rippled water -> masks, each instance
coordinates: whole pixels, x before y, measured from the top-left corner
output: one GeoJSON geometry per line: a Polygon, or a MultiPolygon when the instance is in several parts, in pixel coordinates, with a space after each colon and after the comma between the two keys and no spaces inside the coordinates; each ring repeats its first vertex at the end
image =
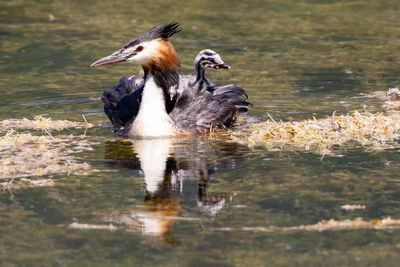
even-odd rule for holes
{"type": "MultiPolygon", "coordinates": [[[[204,266],[331,265],[396,265],[399,255],[400,242],[398,229],[354,229],[323,231],[296,230],[286,232],[287,227],[314,224],[331,218],[338,220],[362,218],[367,221],[390,217],[400,219],[399,153],[397,149],[370,152],[356,145],[350,145],[343,149],[342,157],[321,157],[313,152],[273,151],[260,148],[251,149],[230,141],[228,137],[208,136],[185,139],[154,141],[135,141],[114,138],[110,124],[102,110],[101,91],[111,88],[123,76],[138,73],[140,67],[123,64],[94,69],[88,67],[93,61],[114,51],[131,38],[160,23],[180,21],[184,30],[171,39],[179,55],[184,73],[193,73],[193,59],[201,49],[210,48],[218,52],[233,69],[226,71],[210,71],[209,75],[215,83],[234,83],[246,89],[253,106],[245,121],[267,121],[268,113],[276,120],[299,120],[324,117],[333,113],[344,114],[355,110],[382,111],[382,100],[361,97],[365,94],[398,86],[400,82],[400,2],[396,0],[380,1],[291,0],[248,1],[109,1],[30,1],[16,0],[0,2],[0,120],[15,118],[32,118],[36,115],[82,122],[82,114],[95,126],[86,132],[86,141],[92,144],[93,150],[78,153],[77,160],[90,164],[92,171],[84,175],[61,173],[47,176],[55,181],[55,187],[24,187],[18,190],[0,192],[0,265],[150,265],[204,266]],[[352,211],[340,208],[345,204],[361,204],[366,208],[352,211]],[[107,229],[78,229],[71,226],[101,226],[107,229]]],[[[67,134],[81,135],[84,130],[63,130],[67,134]]]]}

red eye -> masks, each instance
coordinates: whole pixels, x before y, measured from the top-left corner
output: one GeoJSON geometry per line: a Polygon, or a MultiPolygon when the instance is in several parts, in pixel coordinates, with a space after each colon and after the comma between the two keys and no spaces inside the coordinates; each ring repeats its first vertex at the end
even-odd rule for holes
{"type": "Polygon", "coordinates": [[[137,52],[141,52],[143,50],[143,46],[138,46],[136,49],[137,52]]]}

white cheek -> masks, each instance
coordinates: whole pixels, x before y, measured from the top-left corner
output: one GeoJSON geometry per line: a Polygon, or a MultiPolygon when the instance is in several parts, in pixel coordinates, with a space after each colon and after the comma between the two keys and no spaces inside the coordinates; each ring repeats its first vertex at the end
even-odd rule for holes
{"type": "Polygon", "coordinates": [[[140,64],[145,64],[151,62],[152,56],[152,52],[151,54],[150,49],[146,49],[146,47],[144,50],[139,53],[138,53],[137,57],[140,62],[140,64]]]}
{"type": "Polygon", "coordinates": [[[129,58],[125,61],[133,63],[138,63],[135,56],[129,58]]]}
{"type": "Polygon", "coordinates": [[[145,65],[151,63],[153,58],[154,58],[154,54],[158,47],[158,43],[156,42],[149,42],[142,46],[144,47],[142,51],[137,53],[136,55],[128,59],[127,61],[133,63],[145,65]]]}
{"type": "Polygon", "coordinates": [[[216,62],[222,64],[220,63],[224,63],[223,62],[220,56],[218,54],[215,59],[216,62]]]}
{"type": "Polygon", "coordinates": [[[149,57],[145,54],[142,52],[144,51],[137,53],[136,55],[132,57],[127,60],[129,62],[137,64],[144,64],[144,65],[148,63],[149,61],[149,57]]]}

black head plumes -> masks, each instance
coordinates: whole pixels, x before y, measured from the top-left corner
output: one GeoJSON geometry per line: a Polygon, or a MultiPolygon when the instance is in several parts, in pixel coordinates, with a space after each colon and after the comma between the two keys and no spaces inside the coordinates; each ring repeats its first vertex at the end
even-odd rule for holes
{"type": "Polygon", "coordinates": [[[174,34],[180,32],[179,26],[181,26],[177,23],[171,23],[169,24],[162,24],[155,27],[149,30],[149,31],[142,35],[145,38],[149,38],[144,40],[150,40],[160,38],[166,40],[174,34]]]}
{"type": "Polygon", "coordinates": [[[131,40],[127,43],[125,44],[123,48],[127,48],[138,44],[141,42],[155,40],[153,39],[158,39],[169,40],[167,39],[176,33],[177,33],[181,31],[179,27],[180,27],[179,23],[175,23],[165,24],[161,24],[155,27],[154,27],[145,33],[138,37],[136,37],[131,40]]]}

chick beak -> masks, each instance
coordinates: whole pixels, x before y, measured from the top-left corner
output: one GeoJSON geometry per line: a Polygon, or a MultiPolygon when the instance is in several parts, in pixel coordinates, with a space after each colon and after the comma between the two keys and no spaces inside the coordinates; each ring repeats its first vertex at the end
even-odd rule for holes
{"type": "Polygon", "coordinates": [[[215,65],[215,68],[218,69],[230,69],[230,66],[226,64],[223,62],[221,63],[219,63],[215,65]]]}
{"type": "Polygon", "coordinates": [[[114,53],[108,56],[102,58],[92,63],[90,67],[94,67],[99,66],[112,64],[120,62],[124,62],[128,60],[130,57],[134,55],[135,54],[129,53],[122,53],[117,51],[117,52],[114,53]]]}

